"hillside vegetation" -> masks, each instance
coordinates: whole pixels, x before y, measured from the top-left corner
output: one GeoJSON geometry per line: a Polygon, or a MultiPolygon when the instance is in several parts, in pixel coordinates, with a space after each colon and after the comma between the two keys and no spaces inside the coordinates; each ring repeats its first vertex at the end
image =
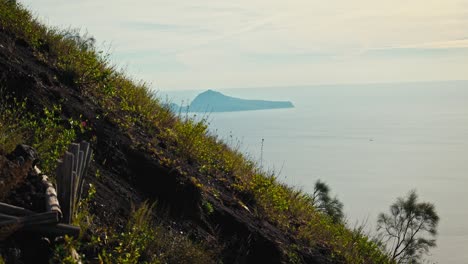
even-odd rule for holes
{"type": "Polygon", "coordinates": [[[173,114],[166,104],[154,96],[144,82],[134,80],[108,62],[108,55],[96,49],[94,39],[73,30],[63,30],[42,25],[21,5],[9,0],[0,0],[0,156],[10,153],[18,143],[28,144],[38,149],[41,160],[38,166],[52,176],[58,159],[71,141],[86,140],[91,142],[96,155],[86,176],[88,195],[81,203],[75,222],[82,227],[83,234],[77,239],[68,238],[54,245],[53,258],[56,262],[72,261],[70,248],[75,248],[86,262],[117,263],[373,263],[390,263],[389,258],[367,237],[358,231],[351,230],[342,221],[336,221],[313,206],[312,196],[277,181],[274,174],[261,170],[257,164],[235,149],[231,148],[208,130],[206,120],[197,121],[187,116],[173,114]]]}

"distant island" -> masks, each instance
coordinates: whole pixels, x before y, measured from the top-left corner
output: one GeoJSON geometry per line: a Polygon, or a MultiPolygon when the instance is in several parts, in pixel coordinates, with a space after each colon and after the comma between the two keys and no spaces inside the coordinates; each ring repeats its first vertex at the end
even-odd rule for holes
{"type": "Polygon", "coordinates": [[[227,96],[219,92],[211,90],[201,93],[191,102],[189,106],[182,107],[173,103],[170,105],[171,109],[177,112],[179,111],[202,112],[229,112],[240,111],[263,110],[269,109],[292,108],[295,106],[289,101],[277,101],[255,100],[244,99],[227,96]]]}

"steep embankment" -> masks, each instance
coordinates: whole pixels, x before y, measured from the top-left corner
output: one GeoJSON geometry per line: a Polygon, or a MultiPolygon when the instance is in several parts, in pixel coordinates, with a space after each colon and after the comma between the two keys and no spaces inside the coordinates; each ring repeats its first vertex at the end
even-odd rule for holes
{"type": "MultiPolygon", "coordinates": [[[[213,207],[214,211],[209,219],[205,218],[201,206],[202,190],[195,185],[186,174],[182,174],[180,169],[161,165],[159,158],[141,147],[146,145],[149,141],[141,127],[135,127],[131,135],[119,129],[118,125],[107,118],[95,118],[103,115],[105,111],[90,98],[82,93],[80,87],[73,85],[68,74],[37,59],[37,54],[43,53],[47,54],[47,43],[36,51],[23,39],[3,30],[0,33],[0,83],[7,93],[13,94],[20,99],[28,98],[28,111],[39,113],[45,108],[50,108],[55,104],[61,104],[64,119],[72,118],[88,120],[88,125],[93,128],[92,133],[97,139],[93,147],[95,151],[95,161],[85,180],[96,185],[96,203],[93,212],[97,217],[97,222],[106,225],[119,225],[124,226],[131,209],[131,204],[138,204],[146,199],[157,200],[159,205],[168,209],[172,218],[176,221],[175,228],[194,233],[196,237],[216,242],[215,248],[226,245],[222,256],[226,263],[264,261],[268,263],[278,263],[284,260],[284,253],[281,249],[282,244],[291,244],[288,238],[272,225],[255,217],[239,205],[233,193],[223,186],[214,186],[221,191],[218,198],[206,197],[213,207]],[[93,177],[94,173],[99,170],[100,178],[93,177]]],[[[183,165],[187,171],[194,171],[187,165],[183,165]]],[[[205,183],[206,179],[200,178],[201,183],[205,183]]],[[[192,175],[198,175],[195,170],[192,175]]],[[[85,138],[90,135],[81,135],[85,138]]]]}
{"type": "MultiPolygon", "coordinates": [[[[6,92],[11,93],[21,99],[28,98],[29,111],[39,113],[45,108],[49,108],[61,102],[64,120],[72,117],[88,120],[88,125],[93,128],[92,133],[97,139],[93,147],[95,151],[95,161],[85,180],[96,185],[96,203],[93,212],[97,217],[97,221],[105,225],[125,225],[132,204],[138,204],[146,199],[157,200],[159,205],[170,210],[170,218],[176,221],[175,228],[194,233],[202,239],[214,240],[218,245],[213,246],[229,245],[224,251],[223,257],[227,263],[238,261],[254,262],[262,260],[271,263],[282,261],[281,243],[288,244],[288,238],[268,223],[255,219],[251,214],[236,203],[234,195],[222,188],[219,199],[207,198],[214,207],[214,212],[210,219],[205,219],[201,206],[202,192],[187,176],[182,174],[179,169],[163,166],[158,158],[139,146],[145,146],[148,140],[141,128],[136,127],[132,136],[119,129],[118,125],[105,118],[97,119],[104,111],[89,98],[81,93],[79,87],[69,86],[66,74],[38,60],[34,54],[34,50],[23,40],[11,35],[4,31],[0,31],[0,81],[6,92]],[[94,173],[99,170],[100,178],[93,177],[94,173]]],[[[185,170],[192,170],[189,166],[185,170]]],[[[81,135],[85,138],[89,135],[81,135]]]]}
{"type": "MultiPolygon", "coordinates": [[[[328,263],[351,262],[370,263],[385,259],[376,246],[360,234],[356,234],[318,211],[311,205],[309,196],[277,182],[274,176],[263,172],[241,154],[227,146],[208,132],[205,123],[174,116],[170,110],[154,99],[143,85],[132,82],[108,63],[106,57],[95,51],[92,38],[84,38],[75,33],[49,29],[35,22],[27,11],[10,1],[0,0],[0,86],[2,90],[2,127],[15,126],[11,120],[18,118],[20,136],[9,142],[32,144],[38,149],[43,161],[38,165],[52,172],[54,168],[54,159],[63,153],[65,144],[72,140],[89,140],[95,152],[94,161],[84,180],[95,185],[96,193],[90,207],[86,235],[77,241],[86,249],[86,260],[94,261],[105,256],[104,248],[118,254],[137,250],[128,245],[119,245],[118,241],[105,242],[110,231],[117,232],[124,229],[132,213],[132,205],[139,205],[144,201],[157,202],[157,207],[153,210],[154,224],[171,233],[184,234],[165,237],[162,242],[173,245],[187,240],[201,246],[193,256],[206,254],[225,263],[328,263]],[[11,119],[11,107],[19,109],[11,119]],[[27,99],[26,105],[19,103],[27,99]]],[[[164,259],[167,254],[179,255],[188,254],[186,249],[169,249],[160,242],[153,253],[149,253],[153,261],[164,259]]],[[[148,256],[139,252],[133,261],[142,261],[148,256]]],[[[11,130],[0,128],[0,134],[11,130]]],[[[195,260],[188,258],[179,262],[195,260]]]]}

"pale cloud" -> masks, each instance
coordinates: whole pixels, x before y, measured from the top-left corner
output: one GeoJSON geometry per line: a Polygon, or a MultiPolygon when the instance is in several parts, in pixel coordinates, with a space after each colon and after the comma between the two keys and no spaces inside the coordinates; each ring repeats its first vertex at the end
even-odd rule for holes
{"type": "Polygon", "coordinates": [[[468,48],[468,39],[461,39],[459,40],[455,40],[439,41],[435,42],[421,43],[406,45],[390,47],[378,48],[374,48],[374,50],[379,50],[400,49],[463,49],[468,48]]]}
{"type": "Polygon", "coordinates": [[[204,39],[200,42],[194,44],[189,47],[174,52],[179,54],[182,53],[189,52],[189,51],[215,44],[218,42],[226,41],[237,36],[251,32],[258,28],[265,25],[272,24],[272,22],[279,18],[279,15],[274,17],[270,17],[262,19],[255,21],[249,22],[245,25],[232,31],[227,32],[211,38],[204,39]]]}
{"type": "Polygon", "coordinates": [[[184,1],[143,0],[136,2],[128,0],[88,0],[74,1],[52,0],[23,0],[25,4],[35,11],[47,23],[64,27],[72,26],[86,29],[100,41],[112,44],[115,63],[128,66],[129,73],[153,82],[161,89],[174,89],[216,87],[220,88],[323,83],[402,81],[446,79],[466,79],[468,27],[468,0],[397,0],[391,1],[357,0],[353,1],[337,0],[320,1],[312,0],[291,0],[287,1],[255,0],[222,1],[216,0],[184,1]]]}

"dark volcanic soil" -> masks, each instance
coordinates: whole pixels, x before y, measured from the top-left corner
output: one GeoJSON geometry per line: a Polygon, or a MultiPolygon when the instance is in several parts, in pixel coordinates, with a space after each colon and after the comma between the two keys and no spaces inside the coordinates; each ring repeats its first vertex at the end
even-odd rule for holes
{"type": "MultiPolygon", "coordinates": [[[[162,166],[158,157],[146,151],[143,147],[148,140],[145,136],[145,132],[137,127],[131,138],[119,129],[117,125],[104,118],[96,119],[98,115],[102,116],[103,110],[86,96],[80,92],[80,88],[70,84],[70,77],[35,58],[33,49],[24,41],[0,30],[0,87],[5,87],[8,93],[14,93],[17,98],[29,98],[28,106],[32,112],[40,113],[44,107],[62,102],[64,120],[70,117],[77,119],[81,116],[94,129],[77,140],[89,140],[91,133],[97,137],[96,143],[92,146],[95,152],[95,161],[85,177],[86,182],[96,185],[97,192],[93,212],[97,217],[95,222],[119,227],[124,225],[131,209],[131,204],[138,204],[147,199],[158,202],[158,208],[162,213],[154,214],[163,222],[172,223],[172,227],[192,234],[195,238],[213,243],[213,247],[222,248],[222,263],[287,263],[286,247],[292,243],[291,238],[269,223],[253,215],[239,205],[234,195],[224,183],[210,182],[199,174],[198,180],[215,188],[220,192],[219,198],[215,198],[203,193],[190,179],[175,169],[162,166]],[[202,196],[213,205],[214,212],[210,216],[206,216],[201,208],[202,196]],[[94,176],[98,169],[101,177],[94,176]]],[[[320,253],[304,250],[298,253],[304,261],[310,263],[327,263],[320,253]]],[[[198,175],[195,169],[186,164],[184,170],[193,171],[192,175],[198,175]]],[[[44,46],[42,52],[47,55],[48,47],[44,46]]]]}

